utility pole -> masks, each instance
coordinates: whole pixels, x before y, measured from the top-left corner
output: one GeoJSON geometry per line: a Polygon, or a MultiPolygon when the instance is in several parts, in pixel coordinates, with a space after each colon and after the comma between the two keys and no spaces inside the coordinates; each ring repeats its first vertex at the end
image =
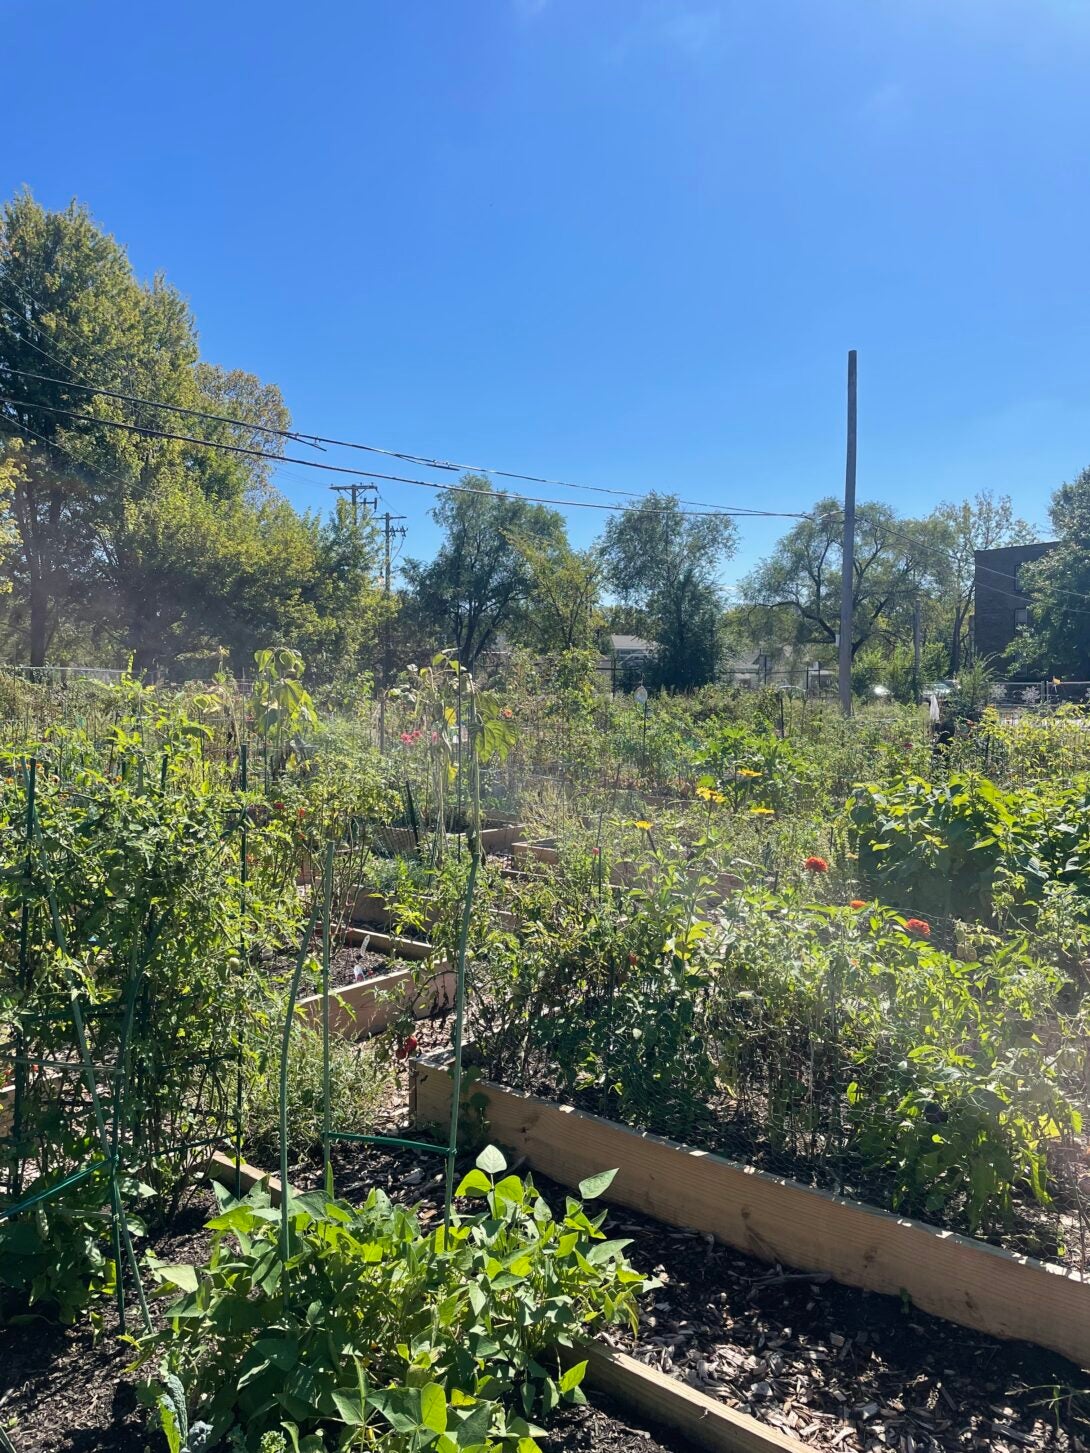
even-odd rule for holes
{"type": "Polygon", "coordinates": [[[842,591],[839,648],[839,691],[841,707],[846,716],[850,714],[852,705],[851,682],[853,624],[857,427],[857,351],[850,350],[848,357],[847,440],[842,555],[842,591]]]}
{"type": "Polygon", "coordinates": [[[392,570],[391,539],[393,535],[406,536],[406,526],[392,527],[392,521],[405,519],[405,516],[392,515],[388,509],[384,515],[384,587],[386,606],[383,623],[383,647],[382,678],[379,702],[379,751],[385,751],[385,720],[386,698],[391,670],[390,598],[392,587],[392,570]]]}
{"type": "Polygon", "coordinates": [[[378,506],[377,489],[360,481],[354,481],[348,484],[333,484],[329,486],[332,492],[350,494],[353,516],[353,525],[358,528],[359,522],[359,502],[362,495],[364,504],[373,514],[378,506]]]}
{"type": "Polygon", "coordinates": [[[913,602],[913,645],[914,657],[913,678],[914,694],[917,704],[920,700],[921,688],[921,605],[918,593],[913,602]]]}

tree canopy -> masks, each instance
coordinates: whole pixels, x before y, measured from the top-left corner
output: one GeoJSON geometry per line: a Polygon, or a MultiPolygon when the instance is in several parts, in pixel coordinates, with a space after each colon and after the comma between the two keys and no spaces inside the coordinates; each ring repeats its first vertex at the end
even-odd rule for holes
{"type": "Polygon", "coordinates": [[[674,690],[688,690],[714,679],[719,655],[719,626],[723,602],[718,577],[722,565],[733,556],[737,542],[737,528],[729,517],[712,513],[697,515],[683,513],[676,495],[651,493],[637,506],[609,519],[600,547],[605,579],[623,605],[637,610],[645,633],[660,645],[651,673],[655,685],[674,690]]]}
{"type": "Polygon", "coordinates": [[[1033,672],[1084,681],[1090,680],[1090,468],[1083,469],[1073,481],[1064,484],[1053,494],[1050,513],[1057,546],[1038,560],[1022,567],[1021,582],[1031,600],[1029,624],[1020,632],[1011,653],[1015,665],[1033,672]]]}
{"type": "Polygon", "coordinates": [[[227,651],[243,667],[257,644],[293,644],[310,656],[360,650],[378,609],[374,541],[369,531],[353,531],[340,513],[329,522],[296,513],[271,485],[271,461],[156,436],[154,430],[277,454],[280,441],[266,430],[288,428],[291,419],[278,389],[248,373],[200,361],[195,320],[181,295],[160,277],[140,283],[121,247],[75,202],[62,212],[49,212],[23,192],[0,214],[0,367],[6,404],[0,404],[0,469],[5,461],[15,545],[7,567],[3,625],[12,654],[36,666],[76,651],[95,657],[105,648],[131,655],[138,670],[227,651]],[[79,386],[83,385],[245,421],[186,418],[79,386]]]}

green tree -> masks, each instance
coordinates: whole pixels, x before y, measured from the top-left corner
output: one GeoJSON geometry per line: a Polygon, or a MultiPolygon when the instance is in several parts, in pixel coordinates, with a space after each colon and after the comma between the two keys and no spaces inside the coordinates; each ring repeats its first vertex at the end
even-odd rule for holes
{"type": "Polygon", "coordinates": [[[433,561],[406,560],[404,570],[406,585],[406,626],[414,632],[418,645],[424,649],[453,648],[459,661],[471,670],[482,652],[494,645],[501,633],[517,638],[526,627],[534,591],[534,577],[525,553],[526,545],[547,551],[559,549],[566,541],[563,519],[556,511],[518,499],[494,495],[486,477],[467,473],[460,481],[465,491],[446,493],[430,513],[445,535],[433,561]],[[521,551],[513,542],[522,541],[521,551]]]}
{"type": "Polygon", "coordinates": [[[530,577],[528,606],[519,633],[526,644],[545,652],[567,652],[588,648],[592,643],[599,623],[598,594],[602,573],[601,563],[594,551],[574,551],[565,537],[537,539],[512,533],[508,538],[525,563],[530,577]]]}
{"type": "Polygon", "coordinates": [[[645,631],[660,644],[653,671],[654,685],[674,690],[688,690],[714,679],[719,655],[719,619],[723,608],[717,572],[736,550],[737,532],[732,520],[722,515],[685,515],[675,495],[651,493],[635,508],[623,512],[609,521],[599,547],[605,578],[623,608],[639,612],[635,618],[646,622],[645,631]]]}
{"type": "Polygon", "coordinates": [[[290,419],[279,390],[248,373],[199,361],[195,323],[185,301],[160,278],[140,284],[123,250],[75,202],[63,212],[47,212],[24,192],[4,209],[0,223],[0,362],[7,405],[0,405],[4,435],[24,440],[17,468],[8,470],[16,547],[5,576],[11,591],[6,611],[9,634],[33,665],[43,664],[52,642],[82,629],[84,642],[100,642],[109,659],[131,657],[143,671],[226,650],[245,669],[258,645],[295,645],[315,663],[319,673],[360,664],[378,610],[373,532],[355,527],[340,510],[328,522],[296,513],[271,485],[271,460],[154,435],[166,433],[277,455],[290,419]],[[218,419],[184,415],[77,387],[81,384],[222,416],[218,419]]]}
{"type": "Polygon", "coordinates": [[[976,551],[1035,541],[1037,534],[1031,524],[1015,516],[1010,496],[997,497],[990,491],[981,491],[974,498],[957,504],[943,502],[930,518],[940,528],[937,544],[945,553],[947,562],[939,566],[939,594],[945,608],[950,672],[955,675],[960,670],[969,621],[974,605],[976,551]]]}
{"type": "Polygon", "coordinates": [[[1057,546],[1040,559],[1022,567],[1021,581],[1030,599],[1030,624],[1020,632],[1010,654],[1015,665],[1036,675],[1053,675],[1078,680],[1090,680],[1090,467],[1054,492],[1049,510],[1057,546]]]}
{"type": "MultiPolygon", "coordinates": [[[[889,505],[867,502],[857,510],[853,587],[853,656],[870,641],[893,643],[911,635],[913,603],[918,596],[936,590],[945,568],[944,527],[937,521],[899,520],[889,505]]],[[[842,515],[836,499],[819,500],[807,518],[797,523],[779,542],[770,557],[749,576],[743,585],[756,635],[774,634],[785,620],[795,643],[831,647],[837,640],[840,626],[842,515]]]]}

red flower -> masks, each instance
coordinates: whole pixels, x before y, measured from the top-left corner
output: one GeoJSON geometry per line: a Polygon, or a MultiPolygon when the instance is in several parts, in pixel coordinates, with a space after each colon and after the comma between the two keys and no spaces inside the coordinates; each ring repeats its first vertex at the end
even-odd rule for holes
{"type": "Polygon", "coordinates": [[[306,807],[300,807],[297,811],[297,817],[301,819],[306,815],[306,807]]]}
{"type": "Polygon", "coordinates": [[[804,866],[807,871],[814,873],[827,873],[829,870],[829,862],[820,856],[810,856],[804,861],[804,866]]]}
{"type": "Polygon", "coordinates": [[[857,910],[867,907],[867,901],[860,899],[853,899],[850,903],[850,908],[857,910]]]}
{"type": "Polygon", "coordinates": [[[279,811],[283,811],[285,805],[283,801],[276,801],[274,804],[274,810],[279,811]]]}
{"type": "Polygon", "coordinates": [[[406,745],[412,745],[414,739],[412,732],[402,732],[400,735],[400,741],[406,745]]]}
{"type": "Polygon", "coordinates": [[[638,964],[638,956],[634,951],[630,951],[628,955],[628,961],[630,965],[634,967],[638,964]]]}
{"type": "Polygon", "coordinates": [[[930,937],[931,932],[931,928],[928,922],[914,917],[906,920],[905,925],[906,931],[924,938],[930,937]]]}
{"type": "Polygon", "coordinates": [[[402,1043],[398,1048],[396,1052],[396,1058],[400,1061],[404,1061],[417,1049],[419,1041],[415,1035],[410,1034],[402,1043]]]}

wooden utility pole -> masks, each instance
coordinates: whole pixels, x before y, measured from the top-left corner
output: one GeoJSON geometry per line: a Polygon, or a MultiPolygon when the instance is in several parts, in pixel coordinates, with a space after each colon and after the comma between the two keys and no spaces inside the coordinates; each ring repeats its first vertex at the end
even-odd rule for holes
{"type": "Polygon", "coordinates": [[[848,355],[847,439],[842,556],[842,590],[839,647],[839,692],[841,707],[845,715],[850,714],[852,705],[851,678],[853,626],[857,428],[857,352],[852,349],[848,355]]]}
{"type": "Polygon", "coordinates": [[[354,481],[348,484],[333,484],[328,487],[334,492],[350,494],[353,514],[353,525],[359,527],[359,507],[360,495],[364,496],[363,502],[365,506],[370,508],[373,513],[377,508],[377,491],[374,486],[369,486],[360,481],[354,481]]]}
{"type": "Polygon", "coordinates": [[[914,694],[917,704],[920,699],[921,689],[921,603],[918,595],[914,598],[913,609],[913,647],[914,655],[913,682],[914,694]]]}
{"type": "Polygon", "coordinates": [[[385,728],[386,698],[391,670],[391,643],[390,600],[392,585],[392,567],[391,540],[393,535],[405,536],[406,526],[392,527],[392,521],[407,518],[393,515],[387,510],[384,515],[384,574],[385,610],[383,622],[383,652],[381,689],[379,699],[379,751],[385,751],[385,728]]]}

